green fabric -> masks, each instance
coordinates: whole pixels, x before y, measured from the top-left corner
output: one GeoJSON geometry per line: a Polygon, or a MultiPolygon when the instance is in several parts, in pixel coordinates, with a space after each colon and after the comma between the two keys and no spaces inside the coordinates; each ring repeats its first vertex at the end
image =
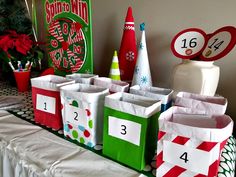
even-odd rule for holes
{"type": "Polygon", "coordinates": [[[156,145],[157,140],[158,118],[160,114],[159,112],[155,114],[149,118],[143,118],[119,111],[106,107],[105,106],[104,115],[104,119],[103,150],[103,154],[119,162],[129,166],[137,170],[141,170],[150,162],[153,157],[155,153],[156,145]],[[108,117],[111,116],[125,120],[127,120],[141,124],[141,129],[140,146],[136,145],[109,135],[108,134],[108,117]]]}
{"type": "Polygon", "coordinates": [[[120,80],[120,75],[110,75],[109,77],[114,80],[120,80]]]}
{"type": "Polygon", "coordinates": [[[119,64],[114,62],[113,62],[111,66],[112,69],[119,69],[119,64]]]}

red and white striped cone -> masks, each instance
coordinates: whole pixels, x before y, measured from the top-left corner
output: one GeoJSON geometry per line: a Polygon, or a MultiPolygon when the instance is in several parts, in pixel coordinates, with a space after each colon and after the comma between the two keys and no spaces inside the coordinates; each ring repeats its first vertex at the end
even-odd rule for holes
{"type": "Polygon", "coordinates": [[[126,19],[125,21],[123,35],[119,52],[119,57],[118,55],[119,60],[119,64],[121,75],[121,80],[124,81],[131,83],[134,71],[135,65],[136,65],[137,53],[136,43],[135,30],[134,19],[132,13],[132,9],[133,8],[129,7],[127,13],[126,19]]]}

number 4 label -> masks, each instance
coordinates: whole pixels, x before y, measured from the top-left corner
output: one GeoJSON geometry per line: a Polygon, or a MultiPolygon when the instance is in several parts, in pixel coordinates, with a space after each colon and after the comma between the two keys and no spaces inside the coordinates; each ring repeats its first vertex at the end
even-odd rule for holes
{"type": "Polygon", "coordinates": [[[141,129],[141,124],[127,120],[125,120],[118,118],[110,116],[108,118],[108,133],[109,135],[126,141],[136,145],[138,146],[140,145],[141,129]]]}
{"type": "Polygon", "coordinates": [[[212,151],[208,152],[201,150],[196,149],[174,143],[164,140],[163,143],[163,160],[171,164],[179,166],[193,172],[200,173],[206,175],[208,175],[208,171],[211,164],[217,159],[218,159],[220,151],[219,146],[219,144],[216,145],[212,151]]]}
{"type": "Polygon", "coordinates": [[[186,159],[188,158],[187,155],[188,157],[187,152],[184,152],[180,157],[180,159],[184,160],[185,164],[186,163],[190,160],[186,159]]]}

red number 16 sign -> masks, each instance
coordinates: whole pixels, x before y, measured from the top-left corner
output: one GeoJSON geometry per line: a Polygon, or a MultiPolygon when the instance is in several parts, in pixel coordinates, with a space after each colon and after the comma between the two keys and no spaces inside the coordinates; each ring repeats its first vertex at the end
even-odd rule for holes
{"type": "Polygon", "coordinates": [[[229,53],[232,50],[236,43],[236,28],[232,26],[228,26],[219,29],[212,34],[207,35],[205,32],[200,29],[194,28],[187,29],[180,32],[173,38],[171,45],[171,49],[174,55],[182,59],[192,59],[198,57],[198,60],[205,61],[210,61],[217,60],[223,57],[229,53]]]}

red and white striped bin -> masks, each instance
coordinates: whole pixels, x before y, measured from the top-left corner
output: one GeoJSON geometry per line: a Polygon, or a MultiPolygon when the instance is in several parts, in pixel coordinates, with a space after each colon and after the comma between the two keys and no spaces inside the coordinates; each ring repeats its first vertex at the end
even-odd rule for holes
{"type": "Polygon", "coordinates": [[[220,156],[222,150],[227,140],[232,133],[233,129],[233,121],[228,115],[216,115],[212,116],[200,115],[201,111],[197,110],[192,110],[188,108],[172,107],[159,116],[159,131],[158,136],[156,174],[157,177],[213,177],[217,176],[220,156]]]}
{"type": "Polygon", "coordinates": [[[31,79],[32,89],[32,99],[34,111],[35,121],[36,122],[49,127],[57,130],[58,129],[62,128],[61,104],[60,97],[60,87],[69,84],[75,83],[75,81],[70,79],[67,79],[63,77],[54,75],[45,75],[47,76],[43,76],[31,79]]]}

